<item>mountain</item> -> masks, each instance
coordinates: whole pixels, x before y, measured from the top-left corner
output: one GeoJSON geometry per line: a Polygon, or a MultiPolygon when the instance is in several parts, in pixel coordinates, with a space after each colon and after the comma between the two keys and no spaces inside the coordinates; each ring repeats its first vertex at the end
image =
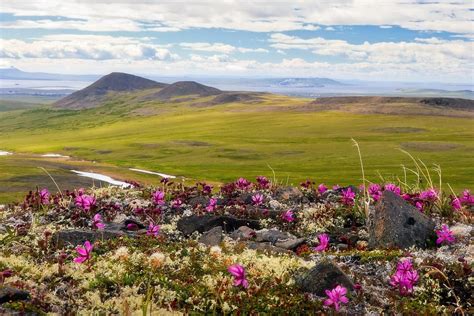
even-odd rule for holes
{"type": "Polygon", "coordinates": [[[60,74],[56,74],[37,72],[26,72],[14,67],[10,67],[8,68],[0,68],[0,80],[41,80],[74,81],[88,81],[97,80],[98,76],[94,75],[78,75],[60,74]]]}
{"type": "Polygon", "coordinates": [[[82,108],[90,108],[95,107],[105,100],[106,96],[109,92],[128,92],[156,88],[162,88],[166,86],[166,84],[157,82],[137,76],[124,73],[114,72],[101,78],[97,81],[85,88],[75,92],[64,98],[54,103],[53,106],[61,108],[77,109],[82,108]]]}
{"type": "Polygon", "coordinates": [[[146,99],[151,100],[151,99],[168,100],[176,97],[191,96],[198,96],[202,97],[216,95],[223,93],[221,90],[198,83],[194,81],[180,81],[169,85],[164,88],[158,92],[146,96],[146,99]]]}
{"type": "Polygon", "coordinates": [[[344,85],[343,83],[327,78],[286,78],[282,79],[276,79],[272,80],[272,84],[282,87],[303,88],[319,87],[323,87],[329,85],[344,85]]]}

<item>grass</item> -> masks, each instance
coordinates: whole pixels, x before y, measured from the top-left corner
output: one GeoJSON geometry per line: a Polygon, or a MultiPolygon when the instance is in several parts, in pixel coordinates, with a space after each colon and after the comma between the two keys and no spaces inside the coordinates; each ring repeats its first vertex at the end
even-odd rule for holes
{"type": "MultiPolygon", "coordinates": [[[[60,153],[120,168],[114,171],[120,176],[122,171],[130,167],[146,169],[189,178],[216,181],[229,181],[241,176],[252,178],[261,174],[271,176],[270,164],[279,178],[292,184],[309,178],[330,184],[353,184],[362,182],[357,150],[352,145],[351,137],[359,143],[364,161],[365,175],[368,180],[379,181],[379,173],[388,179],[404,175],[401,165],[412,166],[411,160],[398,149],[403,147],[430,166],[438,163],[443,171],[443,183],[449,183],[456,190],[474,186],[474,129],[472,119],[434,116],[361,114],[333,111],[312,112],[302,109],[309,100],[269,95],[260,104],[232,104],[209,107],[197,107],[185,102],[168,104],[149,101],[140,103],[133,94],[122,97],[115,96],[103,107],[83,111],[53,110],[45,106],[30,110],[0,113],[0,149],[25,153],[60,153]],[[157,114],[142,116],[132,114],[141,108],[153,108],[157,114]]],[[[21,163],[13,171],[10,165],[14,157],[0,157],[0,186],[9,185],[8,179],[28,172],[22,170],[21,163]]]]}

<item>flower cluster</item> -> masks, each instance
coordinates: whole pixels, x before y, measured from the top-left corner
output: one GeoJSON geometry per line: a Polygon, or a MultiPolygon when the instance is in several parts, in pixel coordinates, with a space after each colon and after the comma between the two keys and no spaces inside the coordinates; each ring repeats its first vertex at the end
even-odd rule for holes
{"type": "Polygon", "coordinates": [[[436,244],[441,245],[439,244],[447,243],[445,244],[450,244],[455,242],[455,237],[453,236],[453,232],[451,231],[447,225],[443,224],[441,229],[436,231],[437,237],[436,244]]]}
{"type": "Polygon", "coordinates": [[[340,311],[340,304],[346,304],[350,301],[349,300],[346,296],[347,292],[347,290],[344,286],[337,285],[334,289],[330,290],[325,290],[325,292],[328,298],[324,300],[324,305],[327,306],[333,306],[336,311],[340,311]]]}
{"type": "Polygon", "coordinates": [[[390,283],[393,287],[398,288],[401,295],[408,295],[413,293],[413,289],[414,285],[418,282],[419,278],[418,272],[414,268],[411,259],[405,259],[400,261],[397,265],[397,269],[394,275],[392,275],[390,279],[390,283]]]}

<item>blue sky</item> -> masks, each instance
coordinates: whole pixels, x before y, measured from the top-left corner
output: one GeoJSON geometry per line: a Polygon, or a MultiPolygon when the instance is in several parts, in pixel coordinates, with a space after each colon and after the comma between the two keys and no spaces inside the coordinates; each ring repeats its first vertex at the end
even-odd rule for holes
{"type": "Polygon", "coordinates": [[[27,71],[87,74],[102,74],[114,71],[125,71],[139,74],[162,75],[290,76],[372,80],[421,81],[473,83],[474,14],[472,1],[346,0],[290,1],[281,0],[227,1],[152,1],[148,0],[120,1],[90,0],[50,1],[18,0],[2,4],[0,16],[0,66],[14,66],[27,71]]]}

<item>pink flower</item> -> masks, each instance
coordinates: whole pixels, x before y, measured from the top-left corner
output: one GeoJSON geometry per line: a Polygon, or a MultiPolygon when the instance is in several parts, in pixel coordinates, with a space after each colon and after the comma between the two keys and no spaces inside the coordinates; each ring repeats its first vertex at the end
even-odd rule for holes
{"type": "Polygon", "coordinates": [[[332,190],[336,191],[336,190],[340,189],[340,186],[337,184],[333,186],[332,189],[332,190]]]}
{"type": "Polygon", "coordinates": [[[77,256],[74,260],[74,262],[78,263],[82,263],[90,259],[90,256],[93,249],[93,247],[89,241],[86,241],[83,247],[79,246],[76,249],[77,254],[78,252],[78,258],[77,256]]]}
{"type": "Polygon", "coordinates": [[[401,191],[400,187],[396,186],[395,184],[389,183],[384,186],[384,189],[387,191],[391,191],[398,195],[402,194],[401,193],[401,191]]]}
{"type": "Polygon", "coordinates": [[[183,203],[182,203],[181,199],[176,199],[172,201],[172,208],[179,208],[181,207],[183,203]]]}
{"type": "Polygon", "coordinates": [[[40,200],[41,204],[42,204],[46,205],[49,204],[50,192],[45,188],[39,192],[40,200]]]}
{"type": "Polygon", "coordinates": [[[287,221],[288,222],[293,222],[295,220],[293,211],[292,210],[288,210],[281,215],[283,220],[287,221]]]}
{"type": "Polygon", "coordinates": [[[418,200],[415,204],[415,207],[421,212],[423,212],[424,204],[423,202],[419,201],[418,200]]]}
{"type": "Polygon", "coordinates": [[[340,303],[347,304],[349,301],[347,297],[345,295],[347,294],[347,290],[344,286],[337,285],[334,289],[330,290],[325,290],[325,292],[328,297],[329,298],[324,301],[324,306],[329,306],[334,305],[334,309],[337,311],[341,310],[340,309],[340,303]]]}
{"type": "Polygon", "coordinates": [[[322,252],[326,251],[329,247],[329,236],[326,234],[320,234],[318,237],[319,241],[319,245],[318,246],[313,248],[313,250],[320,252],[322,252]]]}
{"type": "Polygon", "coordinates": [[[269,184],[270,184],[269,180],[264,176],[259,176],[256,178],[258,185],[258,187],[261,189],[265,189],[269,188],[269,184]]]}
{"type": "Polygon", "coordinates": [[[350,206],[354,205],[355,194],[350,187],[345,190],[342,190],[342,203],[346,205],[350,206]]]}
{"type": "Polygon", "coordinates": [[[93,220],[92,227],[101,230],[105,228],[105,225],[102,220],[102,216],[98,213],[94,215],[93,220]]]}
{"type": "Polygon", "coordinates": [[[245,268],[241,265],[239,264],[235,264],[228,267],[228,272],[232,275],[234,276],[234,281],[233,285],[236,286],[241,286],[247,289],[249,285],[246,276],[245,268]]]}
{"type": "Polygon", "coordinates": [[[252,197],[252,201],[254,205],[258,206],[262,204],[264,198],[262,194],[261,194],[258,193],[253,196],[252,197]]]}
{"type": "Polygon", "coordinates": [[[126,225],[126,229],[132,231],[134,231],[139,230],[139,226],[135,223],[129,223],[126,225]]]}
{"type": "Polygon", "coordinates": [[[88,211],[96,205],[96,198],[92,196],[83,194],[76,196],[75,201],[76,206],[81,207],[83,210],[88,211]]]}
{"type": "Polygon", "coordinates": [[[211,198],[209,201],[208,206],[207,204],[206,210],[209,212],[213,212],[217,207],[217,199],[211,198]]]}
{"type": "Polygon", "coordinates": [[[162,191],[160,190],[158,190],[154,192],[152,196],[153,198],[154,203],[158,205],[161,205],[165,204],[164,197],[165,197],[165,193],[162,191]]]}
{"type": "Polygon", "coordinates": [[[460,211],[462,208],[461,200],[457,197],[453,198],[455,199],[452,199],[451,205],[455,210],[460,211]]]}
{"type": "Polygon", "coordinates": [[[474,196],[470,194],[470,191],[466,189],[466,190],[463,191],[463,196],[459,199],[461,199],[462,204],[469,205],[474,205],[474,196]]]}
{"type": "Polygon", "coordinates": [[[369,195],[371,196],[374,201],[378,201],[380,198],[382,194],[381,187],[377,184],[370,184],[368,190],[369,195]]]}
{"type": "Polygon", "coordinates": [[[325,193],[328,189],[322,182],[321,184],[319,184],[318,188],[318,192],[321,194],[325,193]]]}
{"type": "Polygon", "coordinates": [[[438,237],[436,241],[437,244],[439,245],[443,243],[451,244],[451,243],[455,242],[455,237],[454,237],[452,232],[447,225],[443,224],[441,230],[437,230],[436,233],[438,237]]]}
{"type": "Polygon", "coordinates": [[[250,188],[251,183],[247,180],[244,178],[239,178],[236,182],[237,187],[242,190],[244,190],[248,188],[249,186],[250,188]]]}
{"type": "Polygon", "coordinates": [[[413,293],[413,288],[419,279],[418,272],[414,269],[412,264],[411,259],[406,259],[400,261],[397,265],[397,269],[394,275],[392,275],[390,279],[390,283],[393,287],[397,287],[401,295],[407,295],[413,293]]]}
{"type": "Polygon", "coordinates": [[[155,223],[150,222],[148,229],[146,234],[149,236],[153,236],[157,237],[160,231],[160,226],[158,225],[153,224],[155,223]]]}
{"type": "Polygon", "coordinates": [[[438,193],[433,189],[429,189],[425,191],[422,191],[419,196],[420,199],[429,201],[434,202],[437,198],[438,200],[438,193]]]}

